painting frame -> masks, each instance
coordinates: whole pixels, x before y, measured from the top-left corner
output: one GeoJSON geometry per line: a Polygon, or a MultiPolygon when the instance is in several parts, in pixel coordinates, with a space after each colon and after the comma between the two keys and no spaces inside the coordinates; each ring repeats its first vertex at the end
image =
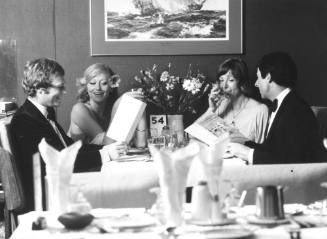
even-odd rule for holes
{"type": "Polygon", "coordinates": [[[186,41],[177,39],[172,41],[162,40],[157,40],[153,41],[149,40],[140,41],[140,40],[135,41],[131,40],[121,41],[117,41],[113,40],[109,41],[105,41],[105,33],[104,10],[105,0],[89,0],[90,18],[90,48],[91,56],[120,55],[194,55],[217,54],[243,54],[243,0],[229,0],[229,35],[227,40],[205,40],[201,39],[189,40],[186,41]]]}

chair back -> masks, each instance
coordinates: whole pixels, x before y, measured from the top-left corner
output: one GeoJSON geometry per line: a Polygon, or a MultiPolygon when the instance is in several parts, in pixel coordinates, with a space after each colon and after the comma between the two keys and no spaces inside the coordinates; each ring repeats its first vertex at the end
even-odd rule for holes
{"type": "Polygon", "coordinates": [[[14,156],[6,150],[0,147],[0,165],[1,179],[3,187],[6,205],[8,210],[14,212],[19,210],[24,207],[25,201],[23,190],[22,183],[16,164],[14,156]]]}
{"type": "Polygon", "coordinates": [[[241,193],[242,190],[247,190],[248,192],[245,200],[245,204],[255,204],[255,190],[257,186],[276,185],[281,185],[286,187],[284,194],[285,203],[300,203],[307,204],[312,203],[317,200],[321,200],[327,197],[327,190],[321,186],[321,183],[327,182],[327,163],[294,164],[275,164],[253,165],[242,165],[228,161],[224,162],[224,166],[221,177],[222,182],[225,181],[232,181],[241,193]]]}
{"type": "Polygon", "coordinates": [[[326,138],[327,136],[327,107],[321,106],[311,106],[311,108],[313,111],[317,119],[319,126],[319,131],[320,135],[322,138],[326,138]]]}
{"type": "Polygon", "coordinates": [[[9,127],[11,122],[12,116],[7,117],[3,118],[0,121],[0,135],[1,147],[6,150],[10,153],[12,154],[12,147],[11,140],[9,132],[9,127]]]}
{"type": "Polygon", "coordinates": [[[38,152],[33,155],[33,169],[34,197],[34,202],[35,210],[37,211],[41,211],[48,208],[47,203],[47,194],[46,185],[43,178],[43,180],[42,181],[41,164],[41,157],[39,152],[38,152]]]}

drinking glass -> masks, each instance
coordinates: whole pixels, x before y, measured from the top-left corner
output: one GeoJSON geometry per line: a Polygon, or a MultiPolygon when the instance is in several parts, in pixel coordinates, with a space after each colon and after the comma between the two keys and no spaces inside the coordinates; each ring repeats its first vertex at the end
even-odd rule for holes
{"type": "Polygon", "coordinates": [[[91,209],[92,209],[90,204],[86,198],[85,197],[82,190],[84,186],[83,184],[70,184],[69,187],[69,200],[67,208],[68,213],[69,212],[78,212],[82,214],[89,213],[91,209]]]}
{"type": "Polygon", "coordinates": [[[165,146],[165,140],[164,136],[153,134],[150,133],[147,140],[148,145],[149,149],[150,147],[154,147],[158,149],[159,149],[165,146]]]}

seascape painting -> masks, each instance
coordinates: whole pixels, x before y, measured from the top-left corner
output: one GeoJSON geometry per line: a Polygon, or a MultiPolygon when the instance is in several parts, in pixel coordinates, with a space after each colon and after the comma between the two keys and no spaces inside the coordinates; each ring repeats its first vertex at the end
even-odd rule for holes
{"type": "Polygon", "coordinates": [[[229,40],[229,24],[228,20],[229,10],[229,0],[105,0],[104,24],[105,28],[105,41],[116,40],[125,40],[123,41],[133,40],[148,41],[163,40],[167,41],[172,40],[202,40],[229,40]]]}

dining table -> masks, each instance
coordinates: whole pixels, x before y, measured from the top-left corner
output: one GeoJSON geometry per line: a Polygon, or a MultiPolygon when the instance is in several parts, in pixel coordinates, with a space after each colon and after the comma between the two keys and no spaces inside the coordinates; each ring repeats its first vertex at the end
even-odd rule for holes
{"type": "MultiPolygon", "coordinates": [[[[152,189],[159,186],[158,169],[156,164],[153,159],[146,155],[140,155],[137,157],[131,157],[118,161],[111,161],[103,164],[101,171],[97,172],[74,173],[72,176],[71,184],[78,185],[93,208],[110,208],[139,207],[150,208],[156,200],[156,195],[152,189]]],[[[224,184],[228,187],[235,186],[239,192],[246,191],[245,204],[254,204],[256,187],[264,185],[285,185],[284,198],[285,203],[300,203],[307,204],[317,200],[323,199],[327,196],[327,192],[325,188],[321,187],[321,183],[327,182],[327,163],[303,164],[248,165],[245,165],[242,160],[233,159],[224,161],[219,184],[221,188],[224,184]]],[[[190,170],[186,186],[192,187],[198,184],[203,178],[203,174],[197,158],[195,158],[190,170]]]]}
{"type": "Polygon", "coordinates": [[[173,228],[168,228],[157,219],[156,215],[144,208],[98,208],[92,209],[90,213],[94,218],[92,222],[86,227],[79,229],[67,229],[57,220],[58,215],[48,211],[31,211],[18,217],[19,225],[10,238],[15,239],[61,238],[70,239],[93,238],[128,238],[133,239],[144,238],[172,239],[215,238],[243,238],[266,239],[315,239],[326,238],[327,232],[327,214],[321,214],[321,210],[311,205],[295,204],[285,204],[285,219],[274,222],[262,220],[254,221],[249,219],[255,215],[255,205],[249,205],[231,210],[230,211],[228,223],[215,223],[206,221],[202,223],[192,221],[192,217],[189,210],[190,205],[185,205],[184,210],[184,221],[179,227],[173,228]],[[32,230],[32,224],[41,216],[45,221],[45,227],[39,230],[32,230]]]}
{"type": "Polygon", "coordinates": [[[113,161],[104,164],[99,172],[95,172],[73,173],[71,181],[71,185],[77,185],[83,193],[85,197],[90,203],[93,208],[106,208],[141,207],[148,208],[156,201],[156,194],[152,193],[150,189],[159,187],[158,178],[154,163],[147,156],[127,160],[113,161]]]}

